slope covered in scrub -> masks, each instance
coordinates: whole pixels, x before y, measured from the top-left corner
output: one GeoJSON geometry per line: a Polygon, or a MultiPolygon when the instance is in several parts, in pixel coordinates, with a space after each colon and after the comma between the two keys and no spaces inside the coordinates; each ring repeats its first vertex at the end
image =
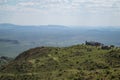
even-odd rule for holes
{"type": "Polygon", "coordinates": [[[68,47],[39,47],[28,50],[24,52],[19,55],[11,62],[3,67],[0,71],[0,80],[7,80],[5,79],[14,80],[120,80],[120,48],[116,47],[112,47],[111,49],[103,49],[99,46],[93,46],[87,45],[81,44],[83,45],[76,45],[68,47]]]}

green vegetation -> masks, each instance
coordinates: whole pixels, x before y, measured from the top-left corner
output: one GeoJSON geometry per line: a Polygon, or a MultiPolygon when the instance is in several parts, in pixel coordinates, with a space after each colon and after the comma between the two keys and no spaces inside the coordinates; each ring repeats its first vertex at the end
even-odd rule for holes
{"type": "Polygon", "coordinates": [[[7,64],[14,59],[12,58],[6,57],[4,56],[0,56],[0,68],[1,68],[6,64],[7,64]]]}
{"type": "Polygon", "coordinates": [[[24,52],[18,56],[17,55],[16,59],[8,64],[1,68],[0,73],[0,80],[120,80],[120,48],[114,47],[113,47],[110,49],[101,49],[101,47],[94,46],[90,46],[82,44],[83,45],[78,45],[67,47],[61,47],[63,48],[57,47],[38,47],[24,52]]]}

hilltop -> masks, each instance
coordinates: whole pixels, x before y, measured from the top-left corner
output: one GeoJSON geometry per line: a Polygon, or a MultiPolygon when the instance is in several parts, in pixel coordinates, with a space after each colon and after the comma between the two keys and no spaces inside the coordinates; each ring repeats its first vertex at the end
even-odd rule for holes
{"type": "Polygon", "coordinates": [[[3,67],[0,72],[0,80],[10,79],[11,80],[104,80],[102,79],[109,80],[119,80],[120,78],[120,48],[118,47],[113,47],[109,49],[103,49],[99,46],[94,46],[82,44],[80,45],[76,45],[68,47],[39,47],[33,48],[24,52],[19,55],[11,62],[3,67]]]}

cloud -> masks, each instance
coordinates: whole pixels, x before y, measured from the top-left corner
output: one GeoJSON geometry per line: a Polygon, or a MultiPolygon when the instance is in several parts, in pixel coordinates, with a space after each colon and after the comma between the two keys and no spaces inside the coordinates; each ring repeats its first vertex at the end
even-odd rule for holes
{"type": "Polygon", "coordinates": [[[30,6],[39,5],[39,3],[35,2],[20,2],[22,3],[18,3],[18,5],[23,6],[30,6]]]}
{"type": "Polygon", "coordinates": [[[5,3],[9,0],[0,0],[0,3],[5,3]]]}
{"type": "Polygon", "coordinates": [[[12,12],[17,10],[17,7],[15,6],[6,5],[4,6],[0,6],[0,11],[8,11],[6,12],[12,11],[12,12]]]}
{"type": "MultiPolygon", "coordinates": [[[[29,9],[29,12],[31,8],[32,10],[30,11],[41,11],[45,12],[43,11],[48,10],[48,13],[52,11],[54,13],[65,14],[63,15],[68,14],[76,14],[74,15],[82,13],[85,14],[89,13],[90,14],[108,14],[113,13],[117,14],[115,13],[119,14],[120,12],[120,1],[118,0],[108,0],[110,1],[104,0],[28,0],[30,1],[26,0],[19,0],[15,2],[15,0],[11,0],[11,2],[7,3],[7,7],[6,5],[3,5],[5,10],[11,11],[15,10],[14,8],[16,8],[14,7],[18,8],[18,10],[16,9],[16,13],[18,11],[22,11],[22,9],[25,13],[25,9],[29,9]],[[8,5],[9,7],[11,9],[8,9],[8,5]]],[[[8,2],[8,0],[1,0],[2,4],[4,2],[8,2]]],[[[0,7],[2,7],[1,5],[0,7]]]]}
{"type": "MultiPolygon", "coordinates": [[[[19,21],[23,19],[27,20],[23,22],[28,22],[27,21],[32,23],[33,21],[31,20],[38,20],[38,23],[57,23],[72,24],[73,21],[73,24],[84,24],[88,23],[92,25],[93,25],[95,21],[97,21],[96,19],[101,19],[100,20],[102,21],[99,23],[99,20],[96,23],[96,24],[101,24],[107,22],[108,19],[106,18],[110,17],[110,19],[114,18],[114,21],[116,17],[118,22],[120,19],[117,18],[120,18],[120,1],[118,0],[83,0],[0,0],[0,4],[2,3],[6,3],[2,5],[0,5],[0,9],[1,13],[9,18],[11,17],[12,21],[18,23],[15,21],[21,22],[23,21],[19,21]],[[11,14],[11,15],[9,14],[10,12],[11,14]],[[7,14],[4,14],[5,13],[7,14]],[[61,20],[58,20],[59,19],[61,20]]],[[[113,22],[112,20],[111,22],[113,22]]],[[[34,22],[35,24],[35,21],[34,22]]]]}
{"type": "MultiPolygon", "coordinates": [[[[63,9],[63,11],[66,10],[77,9],[78,13],[79,11],[83,12],[89,10],[87,11],[91,12],[89,11],[94,12],[92,11],[97,12],[105,12],[109,10],[111,11],[112,9],[114,12],[114,9],[118,10],[117,12],[119,11],[120,7],[120,1],[118,0],[108,0],[110,1],[106,0],[20,0],[16,1],[14,0],[10,0],[12,1],[6,4],[10,5],[14,4],[14,6],[16,6],[23,7],[23,6],[27,8],[32,7],[32,8],[41,9],[55,9],[53,10],[59,9],[63,9]]],[[[0,2],[8,2],[8,0],[1,0],[0,2]]]]}
{"type": "Polygon", "coordinates": [[[7,0],[0,0],[0,5],[3,5],[7,3],[9,1],[7,0]]]}

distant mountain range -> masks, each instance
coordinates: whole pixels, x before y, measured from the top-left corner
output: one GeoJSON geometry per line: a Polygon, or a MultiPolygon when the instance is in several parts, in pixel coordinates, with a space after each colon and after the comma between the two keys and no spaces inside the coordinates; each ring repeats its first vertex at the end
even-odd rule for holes
{"type": "Polygon", "coordinates": [[[82,27],[74,26],[75,27],[70,26],[54,25],[29,25],[18,25],[3,23],[4,24],[0,24],[0,56],[9,56],[14,57],[18,55],[18,53],[22,53],[22,52],[31,48],[42,46],[57,46],[62,47],[69,46],[77,44],[80,44],[87,40],[90,41],[97,41],[108,45],[111,44],[118,46],[120,46],[120,39],[119,35],[120,33],[120,28],[108,27],[95,27],[97,28],[90,27],[80,26],[82,27]]]}
{"type": "Polygon", "coordinates": [[[15,44],[19,44],[19,41],[18,40],[14,40],[4,39],[0,39],[0,42],[6,42],[10,43],[8,42],[15,44]]]}
{"type": "Polygon", "coordinates": [[[11,27],[19,26],[21,27],[25,26],[24,27],[26,26],[27,27],[63,27],[61,28],[65,27],[69,27],[68,26],[60,25],[19,25],[7,23],[1,23],[0,26],[11,27]]]}

